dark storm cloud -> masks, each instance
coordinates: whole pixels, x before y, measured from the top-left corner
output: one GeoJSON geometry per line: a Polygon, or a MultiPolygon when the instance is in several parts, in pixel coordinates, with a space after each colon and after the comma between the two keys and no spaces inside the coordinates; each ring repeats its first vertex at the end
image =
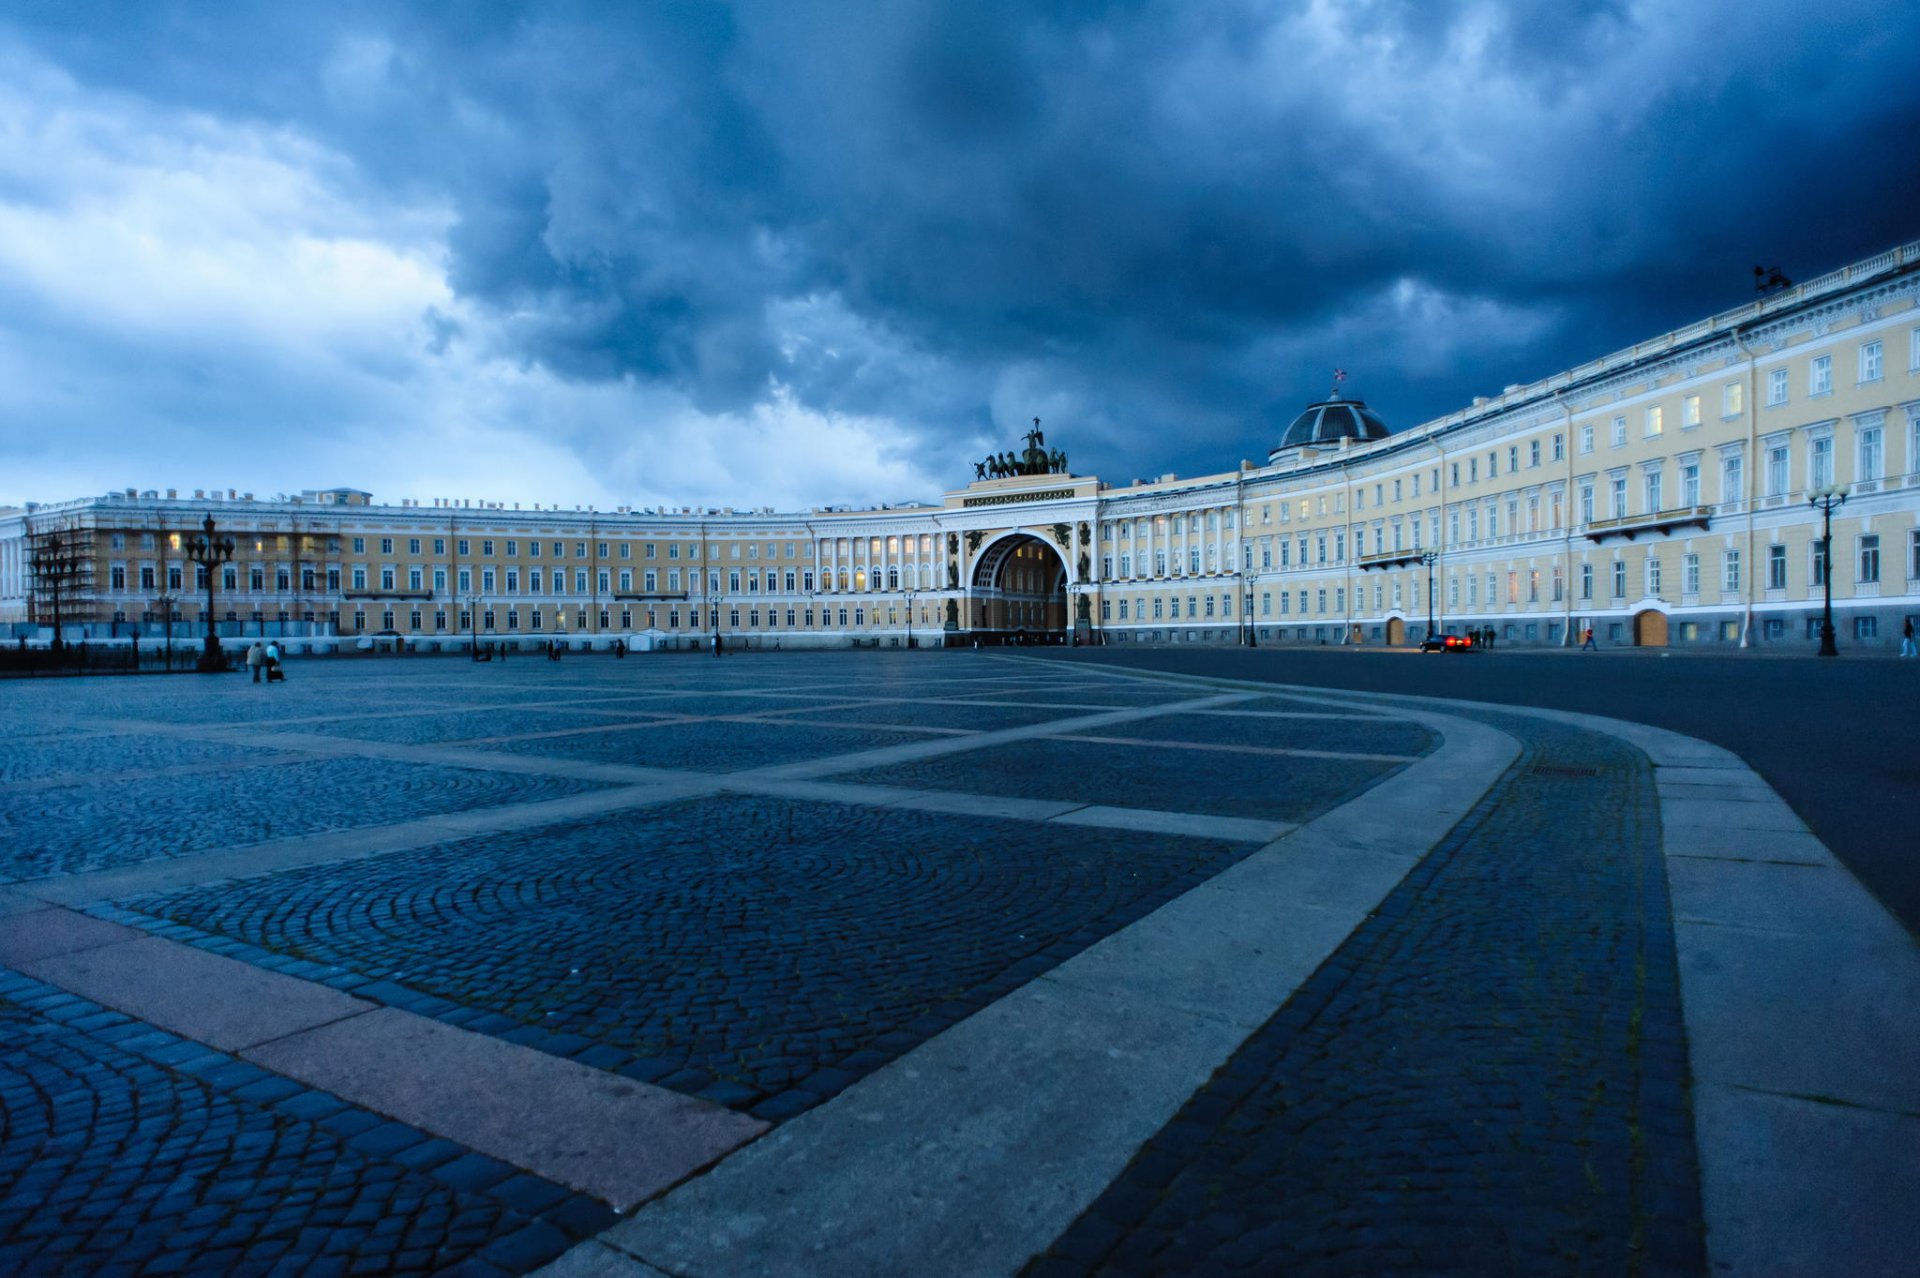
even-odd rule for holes
{"type": "MultiPolygon", "coordinates": [[[[1754,261],[1808,275],[1920,233],[1919,23],[1886,5],[1758,3],[1659,9],[1621,3],[1119,4],[781,3],[479,6],[66,7],[15,20],[14,35],[78,77],[150,101],[294,128],[341,152],[370,187],[448,203],[448,279],[463,300],[496,317],[514,356],[573,380],[670,386],[710,413],[763,403],[774,380],[810,409],[894,418],[908,446],[945,460],[1044,404],[1078,464],[1121,472],[1214,469],[1263,450],[1276,426],[1340,364],[1390,420],[1405,425],[1742,301],[1754,261]]],[[[440,316],[438,348],[461,340],[440,316]]]]}

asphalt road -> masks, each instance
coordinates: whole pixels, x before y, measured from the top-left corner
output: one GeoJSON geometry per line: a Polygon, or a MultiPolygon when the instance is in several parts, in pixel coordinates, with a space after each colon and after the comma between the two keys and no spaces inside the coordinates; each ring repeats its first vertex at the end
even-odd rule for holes
{"type": "Polygon", "coordinates": [[[1701,656],[1642,651],[1490,651],[1460,654],[1332,648],[1112,648],[1040,651],[1050,657],[1196,675],[1565,709],[1652,724],[1713,742],[1739,754],[1780,793],[1863,884],[1920,937],[1920,660],[1744,655],[1701,656]]]}

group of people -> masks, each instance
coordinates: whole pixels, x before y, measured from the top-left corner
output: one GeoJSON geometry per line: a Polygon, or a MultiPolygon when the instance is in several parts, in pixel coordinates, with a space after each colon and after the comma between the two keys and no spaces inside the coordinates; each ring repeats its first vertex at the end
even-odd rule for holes
{"type": "Polygon", "coordinates": [[[284,681],[280,646],[273,640],[256,640],[246,653],[246,663],[252,674],[254,683],[261,683],[263,672],[267,683],[284,681]]]}
{"type": "Polygon", "coordinates": [[[1476,628],[1471,628],[1466,633],[1468,639],[1475,647],[1490,648],[1494,645],[1496,637],[1495,627],[1491,626],[1476,628]]]}

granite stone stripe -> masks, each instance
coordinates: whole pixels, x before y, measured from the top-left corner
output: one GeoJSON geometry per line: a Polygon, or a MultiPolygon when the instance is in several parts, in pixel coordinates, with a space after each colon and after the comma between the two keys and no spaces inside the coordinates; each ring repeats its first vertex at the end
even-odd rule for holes
{"type": "Polygon", "coordinates": [[[472,810],[386,825],[328,832],[218,849],[139,865],[40,879],[14,890],[45,902],[74,905],[115,899],[224,880],[248,878],[314,864],[363,859],[488,832],[501,832],[557,823],[678,800],[719,789],[716,778],[688,774],[667,784],[588,792],[555,799],[472,810]]]}
{"type": "Polygon", "coordinates": [[[1354,928],[1387,890],[1476,803],[1518,752],[1509,737],[1479,725],[1420,714],[1410,716],[1449,737],[1449,750],[1427,756],[1350,803],[1306,825],[953,1027],[605,1233],[600,1241],[670,1273],[888,1275],[921,1271],[933,1255],[949,1274],[1005,1275],[1048,1244],[1107,1184],[1137,1148],[1354,928]],[[1294,875],[1314,887],[1310,903],[1289,901],[1285,880],[1294,875]],[[1363,873],[1329,876],[1325,860],[1364,860],[1363,873]]]}
{"type": "Polygon", "coordinates": [[[273,1041],[240,1053],[247,1060],[596,1196],[619,1210],[658,1194],[766,1130],[766,1123],[716,1105],[392,1008],[383,1009],[273,1041]]]}
{"type": "Polygon", "coordinates": [[[1248,699],[1244,694],[1226,694],[1150,707],[1111,710],[1064,720],[971,734],[967,736],[873,749],[799,763],[766,767],[744,774],[779,779],[802,779],[982,749],[1010,742],[1082,730],[1105,727],[1157,716],[1233,704],[1248,699]]]}
{"type": "Polygon", "coordinates": [[[1363,752],[1318,750],[1306,748],[1267,747],[1211,742],[1195,742],[1155,738],[1136,738],[1073,733],[1048,733],[1056,739],[1139,747],[1262,755],[1393,763],[1407,763],[1419,756],[1363,752]]]}
{"type": "Polygon", "coordinates": [[[28,975],[177,1034],[231,1052],[313,1027],[374,1011],[375,1005],[332,989],[156,937],[146,936],[133,940],[21,961],[13,965],[28,975]]]}

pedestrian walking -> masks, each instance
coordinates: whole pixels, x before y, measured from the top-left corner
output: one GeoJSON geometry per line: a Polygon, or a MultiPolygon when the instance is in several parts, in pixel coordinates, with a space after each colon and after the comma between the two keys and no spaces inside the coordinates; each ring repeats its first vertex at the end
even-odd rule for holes
{"type": "Polygon", "coordinates": [[[257,640],[247,651],[245,661],[252,673],[252,682],[257,684],[262,681],[262,672],[265,661],[265,652],[264,645],[257,640]]]}
{"type": "Polygon", "coordinates": [[[266,645],[265,654],[266,678],[268,683],[284,681],[284,673],[281,667],[281,651],[277,642],[270,642],[266,645]]]}
{"type": "Polygon", "coordinates": [[[1594,631],[1591,625],[1585,628],[1582,646],[1582,650],[1597,650],[1594,631]]]}
{"type": "Polygon", "coordinates": [[[1914,657],[1920,654],[1920,649],[1917,649],[1913,619],[1910,615],[1905,620],[1903,628],[1903,635],[1900,653],[1901,657],[1914,657]]]}

